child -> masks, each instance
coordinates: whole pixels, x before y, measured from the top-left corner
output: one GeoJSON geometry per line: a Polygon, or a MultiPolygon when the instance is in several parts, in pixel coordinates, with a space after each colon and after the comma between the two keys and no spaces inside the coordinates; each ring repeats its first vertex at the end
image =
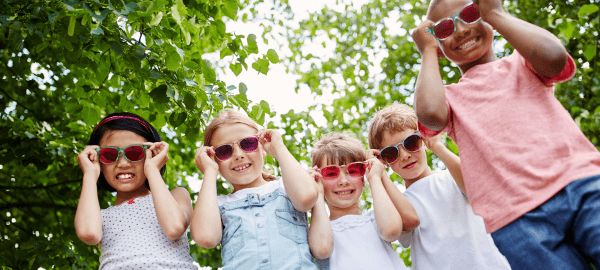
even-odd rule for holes
{"type": "MultiPolygon", "coordinates": [[[[317,176],[322,184],[324,196],[330,211],[329,217],[333,233],[333,251],[328,260],[317,260],[320,269],[407,269],[402,261],[392,247],[390,242],[397,240],[403,229],[411,230],[418,225],[419,219],[414,209],[408,201],[395,187],[389,179],[381,179],[384,172],[384,166],[375,157],[367,161],[365,152],[360,141],[344,133],[326,135],[314,144],[314,148],[311,154],[312,163],[319,168],[313,170],[317,172],[317,176]],[[373,209],[361,215],[359,206],[359,202],[364,185],[365,174],[370,186],[373,200],[373,209]],[[392,185],[397,192],[386,192],[385,185],[392,185]]],[[[317,221],[314,215],[311,221],[317,221]]]]}
{"type": "Polygon", "coordinates": [[[224,269],[316,269],[311,257],[307,241],[307,221],[306,212],[313,207],[317,198],[317,184],[293,157],[283,143],[281,135],[275,130],[259,130],[258,125],[250,118],[236,111],[224,111],[207,126],[204,136],[204,145],[197,150],[195,164],[204,175],[202,186],[194,211],[191,228],[192,239],[203,248],[215,248],[220,242],[224,269]],[[263,172],[265,152],[277,159],[281,168],[282,180],[273,180],[274,177],[263,172]],[[225,196],[217,196],[217,177],[218,173],[233,186],[233,193],[225,196]]]}
{"type": "Polygon", "coordinates": [[[486,233],[482,218],[474,214],[465,192],[461,174],[459,158],[444,146],[439,135],[425,140],[425,144],[444,162],[449,171],[434,173],[427,164],[427,158],[421,137],[417,131],[417,120],[414,110],[406,104],[393,104],[377,112],[370,123],[369,130],[369,148],[382,150],[370,150],[369,152],[380,157],[396,173],[403,178],[407,189],[404,194],[416,209],[421,221],[418,228],[402,234],[399,242],[406,248],[411,247],[411,256],[414,269],[510,269],[509,264],[496,247],[490,235],[486,233]]]}
{"type": "Polygon", "coordinates": [[[487,231],[491,233],[495,243],[514,269],[589,269],[589,261],[600,268],[600,159],[600,153],[584,135],[554,95],[554,83],[566,81],[575,75],[575,63],[558,39],[546,30],[511,16],[504,11],[500,0],[482,0],[475,2],[464,0],[432,0],[426,19],[412,34],[423,59],[416,85],[415,107],[420,124],[419,129],[423,136],[430,137],[444,130],[459,145],[466,188],[475,213],[483,217],[487,231]],[[461,69],[462,77],[458,83],[444,86],[439,72],[438,49],[461,69]],[[494,28],[516,49],[511,56],[498,59],[492,49],[493,33],[494,28]]]}
{"type": "Polygon", "coordinates": [[[101,245],[100,269],[162,269],[166,268],[179,269],[197,269],[191,258],[186,232],[192,213],[192,206],[188,191],[180,187],[169,191],[162,178],[162,172],[167,161],[169,145],[161,140],[155,128],[142,118],[132,113],[115,113],[106,117],[96,126],[86,147],[78,156],[77,160],[84,174],[81,194],[75,217],[75,227],[78,237],[88,245],[101,245]],[[97,183],[105,189],[112,192],[116,191],[116,200],[112,207],[101,210],[98,202],[97,183]]]}

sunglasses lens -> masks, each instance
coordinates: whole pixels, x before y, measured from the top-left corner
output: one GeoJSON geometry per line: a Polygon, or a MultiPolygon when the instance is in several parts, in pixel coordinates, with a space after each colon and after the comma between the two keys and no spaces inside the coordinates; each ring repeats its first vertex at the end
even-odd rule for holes
{"type": "Polygon", "coordinates": [[[444,19],[444,20],[440,22],[435,26],[433,28],[435,35],[438,39],[444,39],[450,36],[454,31],[454,24],[453,20],[449,19],[444,19]]]}
{"type": "Polygon", "coordinates": [[[480,15],[476,3],[474,3],[466,7],[460,12],[459,17],[461,19],[465,22],[468,23],[472,23],[476,21],[480,18],[480,15]]]}
{"type": "Polygon", "coordinates": [[[365,175],[366,171],[366,165],[363,163],[355,163],[351,164],[347,167],[349,175],[353,177],[361,177],[365,175]]]}
{"type": "Polygon", "coordinates": [[[216,157],[220,160],[225,160],[231,157],[233,153],[233,149],[231,145],[224,145],[217,147],[215,150],[216,157]]]}
{"type": "Polygon", "coordinates": [[[258,138],[254,137],[249,137],[240,141],[239,144],[241,149],[246,152],[250,152],[255,151],[258,147],[258,138]]]}
{"type": "Polygon", "coordinates": [[[131,146],[124,149],[124,153],[128,160],[133,162],[140,161],[144,158],[144,148],[141,146],[131,146]]]}
{"type": "Polygon", "coordinates": [[[380,155],[383,160],[388,163],[392,163],[395,162],[398,157],[398,149],[395,147],[392,146],[384,148],[381,152],[380,155]]]}
{"type": "Polygon", "coordinates": [[[115,162],[118,158],[119,153],[118,150],[111,148],[101,148],[99,152],[100,160],[103,163],[107,164],[115,162]]]}
{"type": "Polygon", "coordinates": [[[405,146],[404,147],[407,151],[414,152],[420,149],[422,144],[421,141],[422,141],[420,137],[417,135],[411,135],[405,139],[403,145],[405,146]]]}
{"type": "Polygon", "coordinates": [[[335,179],[340,175],[340,171],[339,167],[335,166],[329,166],[321,169],[321,174],[325,180],[331,180],[335,179]]]}

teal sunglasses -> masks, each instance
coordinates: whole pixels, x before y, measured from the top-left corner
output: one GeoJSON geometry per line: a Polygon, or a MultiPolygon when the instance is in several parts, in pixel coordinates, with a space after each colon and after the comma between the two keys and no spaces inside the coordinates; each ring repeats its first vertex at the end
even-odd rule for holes
{"type": "Polygon", "coordinates": [[[104,147],[95,149],[100,159],[100,162],[104,164],[109,164],[113,163],[117,161],[121,153],[123,153],[123,155],[128,161],[133,162],[137,162],[143,160],[145,157],[145,150],[150,147],[146,145],[131,145],[124,147],[104,147]]]}

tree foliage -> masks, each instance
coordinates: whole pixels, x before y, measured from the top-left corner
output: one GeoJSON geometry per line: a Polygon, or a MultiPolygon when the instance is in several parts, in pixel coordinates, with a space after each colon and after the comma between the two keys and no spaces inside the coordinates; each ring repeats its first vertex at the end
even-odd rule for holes
{"type": "MultiPolygon", "coordinates": [[[[169,187],[182,186],[188,188],[188,179],[199,172],[193,164],[194,151],[201,142],[201,133],[209,120],[225,108],[231,107],[243,110],[265,127],[282,129],[286,144],[296,158],[309,163],[308,152],[312,144],[323,132],[349,130],[364,138],[368,122],[375,111],[394,102],[410,103],[421,58],[408,32],[422,21],[427,5],[418,0],[396,1],[373,0],[361,6],[341,2],[335,7],[325,7],[297,25],[286,23],[295,17],[286,0],[263,1],[209,0],[0,0],[0,50],[2,81],[0,89],[0,220],[4,225],[0,229],[0,265],[13,269],[46,268],[95,268],[99,266],[97,248],[86,245],[77,238],[72,225],[80,192],[82,175],[75,158],[84,147],[94,126],[105,115],[120,111],[134,112],[146,118],[161,131],[161,137],[170,144],[170,161],[164,178],[169,187]],[[297,88],[308,87],[315,96],[334,94],[331,103],[310,106],[306,111],[273,112],[266,101],[250,101],[246,96],[247,87],[242,83],[233,87],[218,79],[218,68],[230,69],[235,75],[249,71],[267,75],[270,65],[281,62],[300,77],[297,88]],[[291,54],[284,57],[278,50],[258,51],[257,38],[268,39],[275,24],[287,26],[287,39],[291,54]],[[262,20],[263,32],[246,36],[238,35],[226,27],[226,21],[262,20]],[[333,44],[331,53],[322,57],[314,56],[306,45],[324,39],[323,45],[333,44]],[[270,4],[279,16],[261,16],[255,8],[256,4],[270,4]],[[327,120],[327,126],[319,126],[313,118],[322,116],[327,120]],[[211,61],[216,54],[222,61],[211,61]],[[279,121],[272,122],[277,112],[279,121]]],[[[556,95],[595,146],[600,147],[600,94],[598,54],[599,3],[592,1],[507,0],[506,10],[518,17],[548,29],[560,38],[577,63],[578,69],[575,79],[557,86],[556,95]]],[[[220,249],[207,250],[191,244],[192,256],[201,266],[221,267],[220,249]]],[[[460,73],[456,67],[444,60],[442,76],[446,82],[457,82],[460,73]]],[[[106,208],[115,199],[113,194],[100,192],[101,208],[106,208]]],[[[499,56],[509,54],[513,49],[498,36],[499,56]]],[[[270,156],[266,162],[275,169],[276,162],[270,156]]],[[[228,193],[224,185],[218,185],[220,194],[228,193]]],[[[437,166],[437,158],[429,156],[430,164],[437,166]]],[[[409,252],[400,255],[409,264],[409,252]]],[[[449,147],[457,153],[456,146],[448,139],[449,147]]]]}

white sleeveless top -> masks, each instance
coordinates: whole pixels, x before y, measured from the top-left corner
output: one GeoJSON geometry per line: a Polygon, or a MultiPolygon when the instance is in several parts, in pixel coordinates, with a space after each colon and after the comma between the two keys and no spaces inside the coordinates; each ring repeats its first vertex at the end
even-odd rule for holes
{"type": "Polygon", "coordinates": [[[190,253],[187,235],[185,232],[177,241],[170,241],[162,231],[156,215],[152,194],[137,199],[131,204],[127,202],[101,210],[103,235],[101,241],[100,269],[199,269],[193,263],[190,253]]]}

